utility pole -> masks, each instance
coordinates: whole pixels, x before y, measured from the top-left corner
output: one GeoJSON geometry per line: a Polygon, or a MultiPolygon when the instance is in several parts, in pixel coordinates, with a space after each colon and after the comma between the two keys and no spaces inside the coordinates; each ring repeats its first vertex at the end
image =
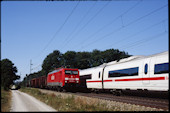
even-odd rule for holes
{"type": "Polygon", "coordinates": [[[32,60],[30,60],[30,73],[31,75],[31,70],[32,70],[31,66],[33,65],[32,62],[32,60]]]}

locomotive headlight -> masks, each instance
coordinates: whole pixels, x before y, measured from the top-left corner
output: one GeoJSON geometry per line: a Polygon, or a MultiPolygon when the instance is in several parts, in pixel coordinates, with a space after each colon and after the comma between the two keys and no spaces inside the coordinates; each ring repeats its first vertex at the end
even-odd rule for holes
{"type": "Polygon", "coordinates": [[[65,78],[65,80],[69,80],[69,78],[65,78]]]}
{"type": "Polygon", "coordinates": [[[67,83],[67,81],[64,82],[67,83]]]}
{"type": "Polygon", "coordinates": [[[79,80],[79,78],[75,78],[75,80],[79,80]]]}

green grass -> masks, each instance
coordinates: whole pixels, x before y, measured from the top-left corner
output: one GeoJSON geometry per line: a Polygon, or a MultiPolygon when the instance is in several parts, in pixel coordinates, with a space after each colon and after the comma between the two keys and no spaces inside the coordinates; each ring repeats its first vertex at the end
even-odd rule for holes
{"type": "Polygon", "coordinates": [[[9,90],[10,91],[6,91],[2,88],[4,87],[1,87],[1,112],[10,112],[11,102],[11,91],[9,90]]]}
{"type": "Polygon", "coordinates": [[[65,98],[61,98],[63,97],[60,95],[56,96],[55,94],[45,94],[41,92],[37,89],[33,88],[21,88],[20,91],[25,92],[33,96],[43,102],[52,107],[58,111],[112,111],[112,109],[108,109],[105,104],[102,104],[94,102],[87,102],[80,98],[76,98],[72,95],[73,96],[69,96],[65,98]]]}

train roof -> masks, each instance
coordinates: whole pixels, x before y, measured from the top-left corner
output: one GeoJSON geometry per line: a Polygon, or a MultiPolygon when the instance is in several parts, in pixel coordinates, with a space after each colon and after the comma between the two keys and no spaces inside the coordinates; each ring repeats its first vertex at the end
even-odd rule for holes
{"type": "MultiPolygon", "coordinates": [[[[112,61],[105,64],[104,65],[113,65],[113,64],[117,64],[117,63],[123,63],[123,62],[131,61],[131,60],[139,59],[139,58],[144,58],[145,56],[131,56],[132,57],[124,58],[124,59],[120,59],[119,61],[116,60],[116,61],[112,61]]],[[[102,65],[103,65],[103,64],[102,65]]]]}
{"type": "Polygon", "coordinates": [[[87,70],[95,69],[100,67],[104,67],[110,65],[114,65],[115,64],[124,62],[132,60],[138,58],[145,57],[143,56],[130,56],[132,57],[125,58],[118,61],[117,60],[115,61],[107,62],[109,63],[104,63],[98,66],[90,68],[80,70],[79,68],[80,71],[87,70]]]}
{"type": "Polygon", "coordinates": [[[79,70],[76,68],[66,68],[60,67],[62,68],[57,68],[54,70],[48,73],[49,74],[55,73],[60,71],[64,69],[65,70],[79,70]]]}
{"type": "Polygon", "coordinates": [[[127,62],[128,61],[137,60],[145,58],[153,57],[158,56],[165,55],[169,53],[169,51],[164,51],[166,52],[163,52],[151,55],[145,56],[140,55],[128,57],[129,58],[125,58],[118,61],[114,61],[102,64],[103,65],[111,65],[119,63],[127,62]]]}
{"type": "Polygon", "coordinates": [[[116,64],[123,63],[128,61],[137,60],[150,57],[159,56],[169,54],[169,51],[164,51],[166,52],[163,52],[151,55],[145,56],[141,55],[131,56],[127,58],[121,59],[118,61],[117,60],[115,61],[107,62],[109,63],[104,63],[98,66],[86,69],[80,70],[80,71],[94,69],[100,67],[102,67],[116,64]]]}

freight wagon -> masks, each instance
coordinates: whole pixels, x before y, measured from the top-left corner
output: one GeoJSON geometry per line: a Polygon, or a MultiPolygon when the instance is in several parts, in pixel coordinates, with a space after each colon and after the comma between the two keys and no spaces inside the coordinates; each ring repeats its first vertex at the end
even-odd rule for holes
{"type": "Polygon", "coordinates": [[[40,76],[39,79],[40,80],[39,85],[40,88],[46,88],[47,84],[47,80],[46,82],[47,78],[44,74],[44,76],[40,76]]]}

